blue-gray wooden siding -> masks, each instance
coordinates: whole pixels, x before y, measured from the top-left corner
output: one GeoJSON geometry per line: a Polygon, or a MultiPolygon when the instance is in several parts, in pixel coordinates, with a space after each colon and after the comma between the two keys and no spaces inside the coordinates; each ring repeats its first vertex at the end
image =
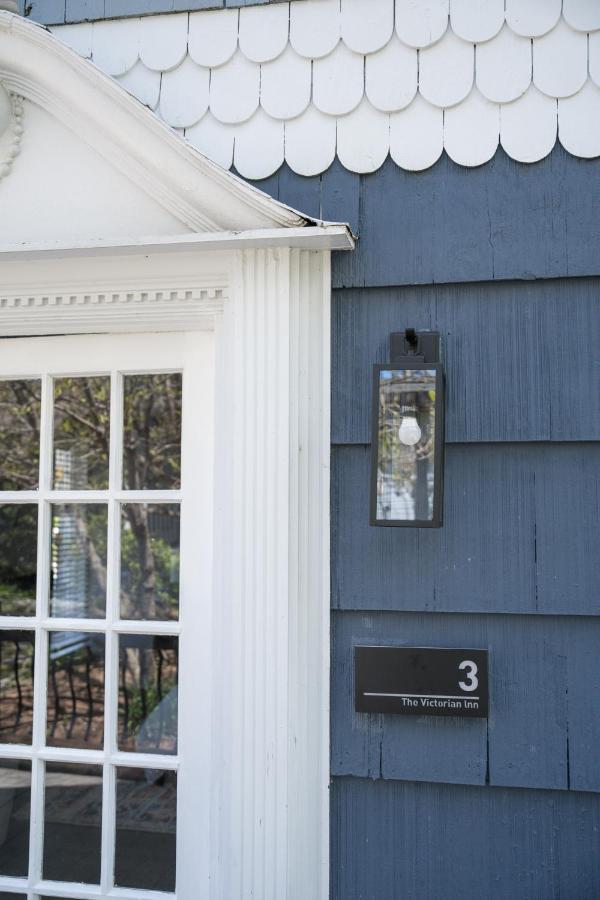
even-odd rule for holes
{"type": "Polygon", "coordinates": [[[388,161],[378,173],[360,177],[336,164],[320,178],[299,178],[285,168],[258,185],[280,199],[319,217],[349,220],[359,235],[358,251],[335,258],[332,327],[332,771],[331,900],[591,900],[600,895],[600,299],[600,161],[578,161],[557,147],[547,159],[533,166],[519,165],[499,151],[490,164],[469,172],[444,157],[429,171],[411,175],[388,161]],[[368,526],[370,390],[371,363],[385,360],[389,332],[408,326],[442,331],[448,383],[445,525],[441,530],[379,529],[368,526]],[[359,643],[489,647],[491,712],[488,720],[370,716],[353,712],[352,646],[359,643]]]}
{"type": "Polygon", "coordinates": [[[53,25],[162,13],[179,12],[238,7],[279,2],[283,0],[19,0],[20,12],[45,25],[53,25]]]}

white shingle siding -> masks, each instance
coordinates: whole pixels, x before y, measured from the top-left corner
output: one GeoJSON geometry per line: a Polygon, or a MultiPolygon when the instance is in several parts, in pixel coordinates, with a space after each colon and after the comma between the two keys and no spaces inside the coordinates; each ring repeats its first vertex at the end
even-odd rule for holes
{"type": "Polygon", "coordinates": [[[285,161],[300,175],[316,175],[328,168],[336,154],[347,168],[358,173],[375,171],[390,153],[398,166],[415,171],[432,166],[444,149],[455,162],[467,166],[481,165],[493,156],[499,143],[513,159],[534,163],[549,153],[558,138],[569,153],[586,158],[600,156],[600,0],[488,0],[293,0],[289,3],[89,23],[54,27],[55,34],[115,78],[207,155],[228,168],[233,162],[242,175],[252,178],[268,177],[285,161]]]}

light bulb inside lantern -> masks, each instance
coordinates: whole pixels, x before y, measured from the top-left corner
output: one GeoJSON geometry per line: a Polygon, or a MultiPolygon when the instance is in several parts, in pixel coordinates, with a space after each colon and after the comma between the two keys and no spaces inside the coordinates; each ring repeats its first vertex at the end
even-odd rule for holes
{"type": "Polygon", "coordinates": [[[414,446],[420,441],[422,434],[421,429],[414,415],[404,415],[398,433],[400,442],[406,446],[414,446]]]}

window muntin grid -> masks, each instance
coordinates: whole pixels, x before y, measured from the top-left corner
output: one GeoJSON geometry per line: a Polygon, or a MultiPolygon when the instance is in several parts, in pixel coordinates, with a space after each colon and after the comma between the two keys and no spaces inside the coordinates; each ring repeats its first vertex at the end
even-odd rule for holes
{"type": "MultiPolygon", "coordinates": [[[[162,506],[172,512],[182,504],[183,492],[179,485],[173,489],[123,490],[123,390],[125,378],[154,376],[171,381],[181,377],[180,370],[142,368],[129,371],[121,369],[32,374],[41,384],[41,415],[39,463],[39,489],[0,491],[0,504],[9,508],[27,504],[37,507],[38,523],[35,615],[0,615],[0,631],[5,634],[21,629],[34,635],[36,665],[33,693],[33,732],[31,741],[0,745],[0,765],[31,765],[31,800],[32,820],[28,877],[0,877],[0,895],[3,891],[33,900],[48,896],[87,900],[92,897],[120,896],[124,900],[142,900],[149,895],[147,888],[130,883],[121,888],[114,885],[115,845],[119,817],[116,809],[118,771],[157,774],[172,786],[168,801],[173,805],[173,786],[180,763],[176,751],[176,734],[166,749],[159,741],[119,742],[119,706],[120,644],[161,645],[159,650],[172,652],[180,633],[180,623],[175,617],[151,620],[120,618],[120,542],[124,506],[136,503],[159,514],[162,506]],[[101,772],[100,838],[102,849],[99,868],[99,883],[84,884],[45,880],[43,832],[34,823],[43,821],[45,800],[44,783],[62,767],[79,773],[101,772]],[[99,490],[85,486],[85,479],[78,481],[83,486],[65,491],[64,481],[56,480],[56,463],[52,453],[53,398],[55,381],[82,377],[110,379],[110,430],[108,488],[99,490]],[[107,517],[106,550],[106,617],[88,616],[80,610],[51,608],[53,510],[71,507],[106,507],[107,517]],[[62,640],[64,653],[76,653],[93,641],[105,645],[103,745],[90,748],[62,740],[57,747],[48,738],[49,719],[47,701],[52,676],[50,662],[53,650],[62,640]]],[[[168,891],[157,896],[175,897],[168,891]]],[[[0,373],[0,381],[11,380],[0,373]]],[[[171,702],[171,727],[174,720],[171,702]]]]}

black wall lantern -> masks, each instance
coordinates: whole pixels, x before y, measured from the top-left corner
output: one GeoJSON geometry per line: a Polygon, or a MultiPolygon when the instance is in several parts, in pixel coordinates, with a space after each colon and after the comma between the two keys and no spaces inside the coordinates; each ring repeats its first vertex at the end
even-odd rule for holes
{"type": "Polygon", "coordinates": [[[442,523],[445,392],[443,367],[440,361],[440,340],[437,332],[416,332],[412,328],[403,332],[390,334],[390,363],[374,365],[372,413],[371,505],[370,520],[372,525],[391,526],[440,527],[442,523]]]}

